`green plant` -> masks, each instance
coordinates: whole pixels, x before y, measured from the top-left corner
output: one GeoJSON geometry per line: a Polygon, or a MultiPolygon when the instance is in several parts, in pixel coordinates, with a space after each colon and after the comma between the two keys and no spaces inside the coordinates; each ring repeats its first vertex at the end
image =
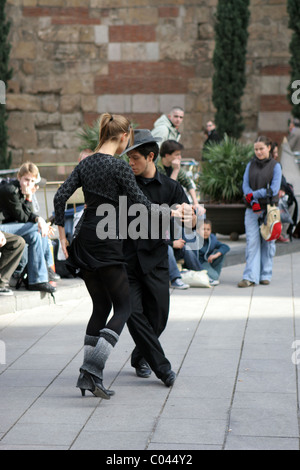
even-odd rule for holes
{"type": "Polygon", "coordinates": [[[198,182],[198,188],[201,194],[202,198],[207,199],[211,202],[234,203],[242,202],[243,194],[242,189],[243,175],[247,164],[253,156],[253,144],[243,144],[234,138],[230,138],[225,134],[224,139],[220,144],[213,143],[207,147],[206,159],[203,163],[202,170],[198,182]]]}
{"type": "Polygon", "coordinates": [[[83,128],[82,132],[78,132],[77,135],[81,140],[82,144],[79,147],[79,151],[86,150],[84,149],[89,149],[93,151],[97,147],[99,140],[99,119],[95,121],[94,122],[91,126],[86,124],[83,127],[83,128]]]}
{"type": "Polygon", "coordinates": [[[218,132],[222,137],[225,133],[230,136],[240,138],[244,127],[241,114],[241,101],[246,83],[245,69],[248,37],[249,9],[249,0],[219,0],[216,13],[215,36],[215,46],[213,58],[213,62],[215,70],[213,78],[213,93],[212,100],[216,109],[215,120],[218,132]]]}
{"type": "Polygon", "coordinates": [[[293,30],[289,48],[291,55],[289,63],[291,67],[291,71],[290,74],[291,78],[290,83],[288,89],[288,93],[289,101],[292,105],[292,115],[300,119],[300,108],[298,99],[296,103],[292,98],[292,96],[295,90],[292,86],[293,83],[300,79],[300,17],[299,0],[288,0],[287,4],[287,8],[289,15],[289,28],[293,30]]]}
{"type": "MultiPolygon", "coordinates": [[[[10,21],[6,21],[5,8],[6,0],[2,0],[0,4],[0,79],[4,84],[7,88],[7,82],[11,79],[13,70],[9,66],[9,56],[11,47],[7,40],[9,32],[10,26],[10,21]]],[[[11,151],[8,155],[7,151],[8,143],[8,138],[7,127],[6,123],[8,116],[5,106],[5,104],[0,104],[0,168],[5,169],[9,168],[11,164],[11,151]]]]}

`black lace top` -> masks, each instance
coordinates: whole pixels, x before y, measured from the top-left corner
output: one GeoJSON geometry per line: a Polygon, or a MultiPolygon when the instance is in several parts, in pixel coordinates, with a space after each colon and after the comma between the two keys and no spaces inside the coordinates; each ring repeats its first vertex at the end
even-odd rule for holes
{"type": "MultiPolygon", "coordinates": [[[[86,158],[77,165],[71,174],[58,190],[54,198],[55,223],[60,226],[64,226],[65,206],[67,201],[77,188],[82,187],[84,193],[93,193],[111,201],[115,206],[119,206],[119,195],[126,195],[132,203],[137,203],[144,204],[148,209],[155,212],[159,210],[157,205],[151,203],[137,185],[135,177],[128,163],[110,155],[102,154],[97,153],[86,158]]],[[[161,213],[165,215],[170,214],[169,209],[161,209],[161,213]]]]}

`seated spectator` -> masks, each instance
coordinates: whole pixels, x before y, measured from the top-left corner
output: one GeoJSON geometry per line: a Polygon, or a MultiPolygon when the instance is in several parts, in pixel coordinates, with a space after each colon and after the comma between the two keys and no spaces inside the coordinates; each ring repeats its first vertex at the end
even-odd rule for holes
{"type": "Polygon", "coordinates": [[[167,140],[163,142],[160,148],[160,158],[159,156],[156,162],[156,165],[159,172],[164,174],[177,181],[184,187],[191,197],[193,206],[199,210],[197,211],[203,211],[202,205],[200,208],[197,200],[195,188],[195,184],[192,179],[187,176],[185,171],[181,167],[181,151],[184,148],[182,144],[174,140],[167,140]]]}
{"type": "Polygon", "coordinates": [[[211,285],[216,285],[219,283],[219,279],[224,262],[226,254],[230,251],[230,247],[228,245],[221,242],[217,239],[216,235],[212,233],[212,222],[206,219],[200,228],[204,240],[203,247],[199,251],[199,260],[201,264],[203,269],[206,269],[211,280],[211,285]]]}
{"type": "Polygon", "coordinates": [[[4,233],[0,231],[0,296],[4,296],[13,295],[13,291],[7,288],[8,283],[20,260],[25,246],[25,241],[22,237],[8,233],[4,233]]]}
{"type": "Polygon", "coordinates": [[[49,249],[49,244],[48,235],[53,234],[53,230],[45,220],[33,211],[32,200],[32,196],[35,191],[35,185],[39,174],[38,169],[32,162],[26,162],[20,168],[17,179],[0,186],[0,200],[1,207],[4,217],[4,221],[0,226],[0,230],[23,237],[28,246],[28,261],[27,265],[28,275],[28,290],[41,291],[52,293],[57,289],[48,282],[58,278],[52,269],[53,261],[52,255],[49,249]]]}
{"type": "Polygon", "coordinates": [[[287,138],[291,151],[295,153],[300,151],[300,120],[297,118],[291,118],[289,126],[289,133],[287,138]]]}
{"type": "Polygon", "coordinates": [[[208,220],[204,220],[203,224],[201,224],[197,230],[197,236],[203,240],[203,243],[199,243],[200,248],[197,250],[193,250],[185,248],[183,253],[175,253],[175,257],[183,257],[184,261],[184,267],[190,270],[197,271],[206,270],[210,280],[210,285],[215,286],[219,284],[219,279],[223,265],[226,253],[230,250],[229,246],[221,242],[217,239],[216,235],[212,233],[212,223],[208,220]]]}

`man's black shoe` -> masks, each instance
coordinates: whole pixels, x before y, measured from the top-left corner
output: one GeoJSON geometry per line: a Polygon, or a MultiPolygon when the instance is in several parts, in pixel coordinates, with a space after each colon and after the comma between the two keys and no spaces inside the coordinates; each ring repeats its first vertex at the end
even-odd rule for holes
{"type": "Polygon", "coordinates": [[[141,360],[136,368],[136,374],[138,377],[145,378],[149,378],[152,372],[150,367],[148,363],[144,360],[141,360]]]}
{"type": "Polygon", "coordinates": [[[48,277],[49,281],[57,281],[61,279],[61,277],[50,267],[48,267],[48,277]]]}
{"type": "Polygon", "coordinates": [[[56,290],[56,288],[49,283],[44,282],[46,283],[29,284],[28,286],[28,290],[33,291],[37,291],[46,292],[51,294],[55,292],[56,290]]]}
{"type": "Polygon", "coordinates": [[[162,380],[167,387],[171,387],[174,383],[176,379],[176,373],[172,371],[170,371],[168,375],[164,378],[162,380]]]}

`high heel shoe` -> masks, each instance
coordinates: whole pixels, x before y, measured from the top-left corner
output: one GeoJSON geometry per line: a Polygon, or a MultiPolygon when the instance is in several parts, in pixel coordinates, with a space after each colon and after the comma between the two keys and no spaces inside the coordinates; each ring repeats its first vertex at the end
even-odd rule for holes
{"type": "Polygon", "coordinates": [[[103,386],[102,379],[95,376],[84,370],[81,370],[77,383],[76,388],[80,388],[82,396],[86,396],[85,395],[86,390],[90,391],[94,396],[109,400],[111,396],[115,395],[115,392],[107,389],[103,386]]]}

